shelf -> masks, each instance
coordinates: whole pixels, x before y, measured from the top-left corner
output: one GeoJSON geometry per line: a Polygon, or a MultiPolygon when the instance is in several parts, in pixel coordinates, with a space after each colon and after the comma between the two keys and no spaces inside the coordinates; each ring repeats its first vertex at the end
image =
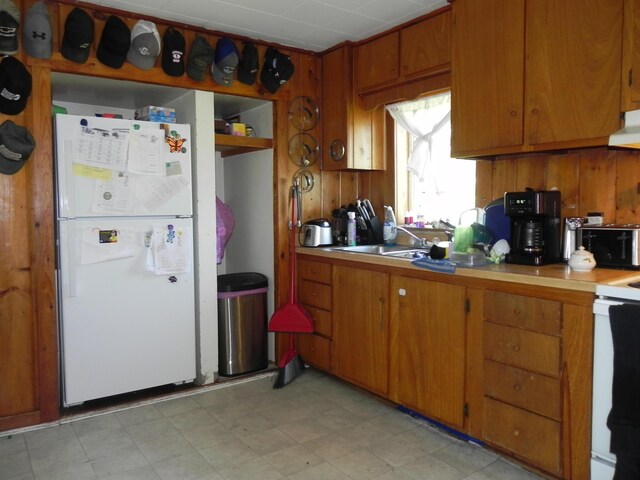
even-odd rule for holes
{"type": "Polygon", "coordinates": [[[222,157],[224,157],[261,150],[273,148],[273,140],[268,138],[263,138],[240,136],[235,136],[223,134],[215,134],[215,150],[221,153],[222,157]]]}

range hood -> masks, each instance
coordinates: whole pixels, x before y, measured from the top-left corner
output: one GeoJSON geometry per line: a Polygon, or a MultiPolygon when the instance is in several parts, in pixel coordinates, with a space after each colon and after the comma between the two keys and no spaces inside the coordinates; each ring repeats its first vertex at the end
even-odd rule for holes
{"type": "Polygon", "coordinates": [[[629,111],[625,113],[625,127],[611,135],[609,139],[609,146],[615,146],[620,147],[640,149],[640,110],[635,110],[633,111],[629,111]]]}

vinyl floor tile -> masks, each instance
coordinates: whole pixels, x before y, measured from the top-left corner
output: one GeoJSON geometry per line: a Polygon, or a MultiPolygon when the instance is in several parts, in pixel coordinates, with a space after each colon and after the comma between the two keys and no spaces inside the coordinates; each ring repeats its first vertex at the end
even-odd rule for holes
{"type": "Polygon", "coordinates": [[[179,396],[164,400],[157,398],[138,406],[126,405],[103,412],[90,412],[63,419],[59,425],[43,427],[0,437],[0,480],[280,480],[537,480],[541,478],[485,449],[462,441],[396,409],[392,405],[319,371],[309,369],[284,388],[273,389],[275,376],[224,382],[207,391],[181,392],[179,396]]]}

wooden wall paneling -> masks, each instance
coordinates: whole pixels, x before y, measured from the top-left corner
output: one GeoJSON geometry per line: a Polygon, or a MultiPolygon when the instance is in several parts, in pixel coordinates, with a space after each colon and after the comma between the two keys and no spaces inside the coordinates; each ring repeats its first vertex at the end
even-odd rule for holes
{"type": "Polygon", "coordinates": [[[43,67],[32,67],[33,90],[39,94],[33,98],[29,107],[31,131],[38,146],[34,152],[30,168],[32,193],[30,235],[33,240],[31,245],[33,298],[37,332],[36,346],[38,367],[37,374],[37,390],[40,421],[47,422],[59,417],[58,347],[56,313],[55,249],[52,233],[54,229],[53,155],[52,150],[53,141],[51,108],[52,102],[50,69],[43,67]]]}
{"type": "Polygon", "coordinates": [[[609,219],[613,222],[621,224],[627,223],[636,224],[640,223],[640,152],[636,151],[614,151],[613,156],[616,166],[616,209],[615,218],[609,219]]]}
{"type": "Polygon", "coordinates": [[[489,203],[499,197],[494,197],[494,193],[492,188],[493,184],[492,174],[493,168],[493,162],[489,160],[476,160],[476,190],[475,199],[476,197],[475,207],[484,208],[489,203]]]}
{"type": "Polygon", "coordinates": [[[320,175],[322,180],[321,184],[322,194],[322,214],[326,217],[330,217],[333,210],[341,206],[340,186],[341,184],[340,177],[340,172],[336,171],[322,171],[320,175]]]}
{"type": "Polygon", "coordinates": [[[530,157],[521,157],[517,159],[516,166],[516,191],[523,191],[527,188],[538,189],[545,189],[545,178],[546,162],[544,156],[532,156],[530,157]]]}
{"type": "Polygon", "coordinates": [[[616,174],[615,170],[616,166],[612,152],[606,149],[591,149],[579,151],[580,165],[580,189],[579,200],[580,206],[579,215],[585,215],[591,211],[603,211],[605,221],[609,222],[615,220],[616,205],[615,196],[616,174]]]}
{"type": "Polygon", "coordinates": [[[516,190],[516,159],[508,157],[507,158],[494,160],[493,165],[492,197],[495,199],[504,196],[505,192],[516,190]]]}
{"type": "Polygon", "coordinates": [[[568,154],[552,155],[546,157],[546,163],[547,167],[546,172],[545,188],[549,190],[555,188],[561,192],[561,217],[567,217],[580,216],[580,199],[579,176],[580,168],[579,155],[572,153],[566,153],[568,154]]]}
{"type": "Polygon", "coordinates": [[[357,172],[342,171],[340,174],[340,205],[347,205],[351,203],[355,203],[358,196],[358,177],[359,173],[357,172]]]}

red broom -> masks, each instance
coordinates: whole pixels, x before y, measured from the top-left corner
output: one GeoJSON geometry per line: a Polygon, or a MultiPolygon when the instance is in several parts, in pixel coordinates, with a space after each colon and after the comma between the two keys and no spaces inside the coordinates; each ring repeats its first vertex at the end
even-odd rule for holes
{"type": "Polygon", "coordinates": [[[280,388],[286,385],[303,373],[304,367],[302,359],[295,348],[294,339],[294,333],[314,333],[314,321],[310,314],[297,302],[296,281],[296,257],[295,253],[296,231],[296,225],[294,209],[294,204],[298,203],[299,191],[295,183],[291,191],[291,226],[290,249],[290,285],[288,302],[277,309],[273,314],[269,323],[269,332],[284,332],[289,333],[289,347],[278,363],[279,372],[273,388],[280,388]]]}

